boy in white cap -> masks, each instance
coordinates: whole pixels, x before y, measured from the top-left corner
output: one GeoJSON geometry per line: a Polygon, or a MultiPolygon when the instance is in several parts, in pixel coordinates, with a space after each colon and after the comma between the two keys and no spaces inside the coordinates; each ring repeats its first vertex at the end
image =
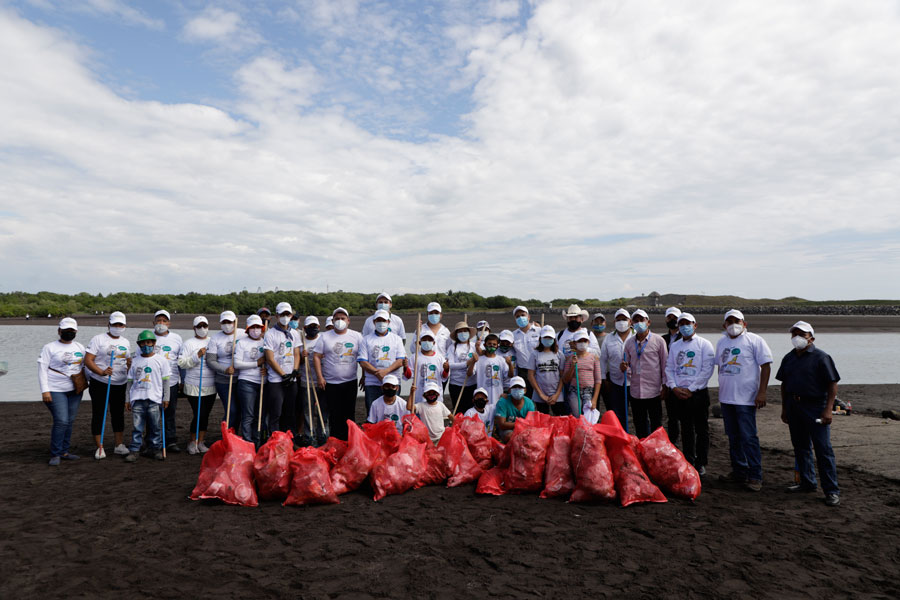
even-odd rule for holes
{"type": "Polygon", "coordinates": [[[169,362],[171,376],[167,381],[171,387],[168,406],[164,410],[166,451],[176,453],[181,451],[177,443],[176,415],[178,394],[181,378],[177,362],[184,341],[179,334],[169,331],[171,316],[167,310],[158,310],[154,315],[154,332],[156,336],[155,353],[160,355],[169,362]]]}
{"type": "Polygon", "coordinates": [[[237,395],[240,405],[240,427],[236,423],[235,430],[239,429],[243,440],[257,443],[258,407],[258,401],[261,387],[267,372],[264,348],[263,329],[263,320],[257,315],[250,315],[246,321],[245,336],[238,339],[235,346],[234,359],[234,367],[238,372],[237,395]]]}
{"type": "Polygon", "coordinates": [[[696,335],[696,321],[691,313],[679,313],[678,322],[679,338],[672,343],[669,349],[666,370],[667,385],[670,390],[666,405],[670,423],[676,419],[680,421],[683,432],[683,442],[682,447],[685,458],[694,465],[701,476],[706,474],[706,466],[708,462],[709,437],[708,412],[710,401],[707,386],[714,369],[715,359],[715,349],[708,340],[696,335]]]}
{"type": "Polygon", "coordinates": [[[636,334],[625,345],[625,356],[620,368],[623,372],[627,369],[628,385],[628,402],[630,406],[635,433],[640,438],[646,437],[662,425],[662,401],[667,395],[665,370],[668,356],[668,350],[662,337],[650,331],[651,317],[642,309],[638,309],[631,314],[632,325],[636,334]]]}
{"type": "Polygon", "coordinates": [[[756,411],[766,406],[766,393],[771,369],[772,357],[771,350],[760,336],[747,331],[744,315],[739,310],[733,309],[725,313],[723,327],[726,333],[719,340],[716,347],[716,363],[718,367],[719,397],[724,427],[729,440],[729,450],[732,470],[728,475],[720,476],[721,481],[742,484],[750,491],[760,491],[762,486],[761,452],[757,432],[756,411]]]}
{"type": "Polygon", "coordinates": [[[539,343],[531,350],[528,374],[533,390],[532,399],[538,411],[546,414],[552,412],[555,416],[568,413],[564,402],[557,408],[557,404],[562,392],[562,370],[565,360],[565,356],[559,349],[554,328],[546,324],[540,331],[539,343]]]}
{"type": "Polygon", "coordinates": [[[148,330],[144,330],[137,338],[139,353],[134,357],[127,376],[126,393],[128,401],[128,410],[132,412],[133,420],[132,438],[129,447],[129,453],[123,459],[127,462],[135,462],[142,445],[145,426],[147,434],[147,450],[158,460],[163,460],[161,428],[162,414],[169,402],[172,389],[168,382],[171,376],[170,364],[162,353],[153,352],[158,337],[148,330]]]}
{"type": "Polygon", "coordinates": [[[318,388],[325,391],[319,398],[326,424],[330,426],[332,435],[346,441],[348,434],[347,420],[354,420],[357,395],[357,379],[358,359],[363,343],[363,337],[359,332],[349,329],[349,311],[339,306],[332,314],[334,329],[321,334],[322,339],[316,347],[314,361],[318,388]]]}
{"type": "Polygon", "coordinates": [[[523,378],[517,376],[510,379],[510,388],[509,393],[502,396],[496,405],[494,420],[499,439],[504,443],[508,441],[514,429],[516,418],[526,418],[528,413],[535,411],[534,403],[525,394],[525,382],[523,378]]]}
{"type": "Polygon", "coordinates": [[[298,331],[289,326],[294,311],[288,302],[280,302],[276,307],[276,323],[264,333],[264,351],[268,367],[267,382],[264,398],[263,425],[268,434],[278,430],[290,432],[294,436],[298,436],[298,427],[303,417],[297,407],[297,380],[302,357],[302,340],[298,331]]]}
{"type": "Polygon", "coordinates": [[[194,336],[184,341],[178,359],[178,366],[184,373],[184,389],[193,413],[189,431],[190,441],[188,445],[188,453],[192,455],[209,451],[204,442],[208,425],[208,418],[216,397],[215,372],[211,369],[203,369],[210,340],[208,334],[208,320],[202,315],[193,319],[194,336]]]}
{"type": "Polygon", "coordinates": [[[483,354],[479,356],[475,366],[476,382],[477,386],[487,390],[488,403],[492,406],[498,401],[504,391],[509,389],[510,370],[508,361],[504,358],[497,355],[497,350],[499,346],[499,338],[496,334],[490,333],[484,339],[483,354]]]}
{"type": "Polygon", "coordinates": [[[443,384],[449,373],[449,363],[441,352],[437,351],[437,344],[431,331],[422,329],[420,336],[418,358],[413,357],[410,361],[417,366],[418,371],[414,376],[413,386],[420,391],[414,398],[416,403],[420,403],[424,401],[423,395],[426,382],[435,382],[443,389],[443,384]]]}
{"type": "Polygon", "coordinates": [[[225,311],[220,314],[220,330],[211,336],[206,355],[206,364],[215,374],[215,387],[223,407],[223,412],[228,410],[228,402],[229,390],[231,394],[231,413],[227,420],[230,428],[240,430],[240,403],[237,398],[237,373],[232,360],[234,345],[238,339],[245,335],[243,328],[237,328],[237,317],[233,311],[225,311]]]}
{"type": "Polygon", "coordinates": [[[129,341],[124,336],[126,328],[126,317],[122,312],[117,311],[110,313],[108,331],[94,336],[90,341],[86,349],[84,363],[89,379],[89,389],[91,397],[92,413],[91,428],[96,444],[95,458],[105,458],[101,436],[108,389],[109,411],[115,444],[115,454],[124,455],[129,453],[123,438],[124,426],[125,392],[128,371],[133,355],[129,341]]]}
{"type": "Polygon", "coordinates": [[[526,395],[531,397],[533,393],[529,375],[530,356],[539,343],[540,327],[531,320],[527,307],[521,305],[516,307],[513,312],[516,328],[513,332],[513,345],[516,358],[516,374],[522,377],[526,382],[526,395]]]}
{"type": "Polygon", "coordinates": [[[388,375],[399,376],[406,357],[402,339],[391,331],[391,316],[385,309],[378,309],[372,318],[374,325],[373,332],[364,336],[359,356],[359,364],[364,372],[364,383],[366,410],[368,414],[375,399],[382,395],[383,378],[388,375]]]}
{"type": "MultiPolygon", "coordinates": [[[[376,299],[376,311],[384,311],[388,313],[389,317],[389,332],[398,336],[405,344],[406,336],[405,327],[401,318],[396,315],[391,313],[392,305],[392,298],[387,292],[381,292],[376,299]]],[[[368,336],[375,332],[375,313],[367,318],[363,327],[362,332],[363,337],[368,336]]]]}
{"type": "Polygon", "coordinates": [[[494,426],[495,409],[496,405],[490,405],[488,402],[488,392],[483,388],[479,387],[474,390],[473,397],[473,406],[464,413],[464,417],[478,416],[483,423],[487,434],[490,438],[493,434],[494,426]]]}
{"type": "Polygon", "coordinates": [[[313,445],[319,439],[323,444],[327,439],[327,433],[322,424],[318,423],[317,410],[314,404],[315,397],[313,389],[317,384],[315,369],[312,363],[314,354],[321,338],[320,331],[320,320],[315,316],[311,315],[306,317],[303,323],[303,364],[300,368],[298,390],[300,410],[303,416],[303,434],[298,445],[305,446],[313,445]],[[314,431],[310,416],[313,412],[317,413],[312,418],[317,424],[314,431]]]}
{"type": "Polygon", "coordinates": [[[402,417],[411,413],[407,410],[405,402],[398,401],[398,396],[400,389],[400,383],[398,378],[392,374],[388,374],[383,378],[382,385],[382,395],[375,399],[369,409],[367,420],[370,423],[377,423],[383,420],[389,420],[393,422],[397,428],[402,434],[402,417]]]}
{"type": "Polygon", "coordinates": [[[428,429],[430,439],[434,444],[439,441],[445,430],[444,420],[448,419],[453,423],[453,416],[448,408],[440,399],[442,395],[442,387],[435,381],[427,381],[424,386],[423,395],[424,401],[414,403],[415,386],[411,387],[411,392],[407,402],[407,411],[415,413],[428,429]]]}
{"type": "MultiPolygon", "coordinates": [[[[436,302],[430,302],[427,306],[427,321],[422,324],[419,334],[427,331],[431,333],[435,343],[435,350],[442,354],[444,353],[450,337],[450,332],[448,328],[441,323],[442,311],[440,304],[436,302]]],[[[414,349],[415,339],[410,343],[410,355],[414,355],[414,349]]]]}

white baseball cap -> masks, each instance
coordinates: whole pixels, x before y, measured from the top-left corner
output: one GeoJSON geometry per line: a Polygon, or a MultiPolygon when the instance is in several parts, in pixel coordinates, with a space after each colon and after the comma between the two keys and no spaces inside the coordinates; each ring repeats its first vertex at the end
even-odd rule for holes
{"type": "Polygon", "coordinates": [[[475,389],[473,393],[473,397],[478,394],[480,393],[487,397],[489,395],[487,391],[484,387],[479,387],[475,389]]]}
{"type": "Polygon", "coordinates": [[[525,388],[526,386],[525,381],[521,376],[517,376],[510,379],[510,388],[515,387],[520,387],[525,388]]]}
{"type": "Polygon", "coordinates": [[[503,330],[499,335],[499,341],[508,341],[514,343],[515,339],[513,333],[508,330],[503,330]]]}
{"type": "Polygon", "coordinates": [[[382,381],[382,384],[389,384],[399,386],[399,382],[398,378],[394,375],[386,375],[382,381]]]}
{"type": "Polygon", "coordinates": [[[429,338],[434,341],[435,337],[433,333],[429,330],[422,330],[419,335],[419,339],[420,341],[425,338],[429,338]]]}
{"type": "Polygon", "coordinates": [[[626,317],[630,319],[632,317],[631,316],[627,309],[623,308],[621,308],[616,311],[614,318],[616,318],[623,315],[626,317]]]}
{"type": "Polygon", "coordinates": [[[679,314],[678,319],[679,323],[682,320],[686,320],[695,324],[697,323],[696,319],[694,317],[691,313],[685,312],[683,312],[679,314]]]}
{"type": "Polygon", "coordinates": [[[169,312],[166,310],[162,309],[157,311],[154,315],[154,319],[159,316],[161,315],[166,317],[167,319],[171,320],[171,316],[169,312]]]}
{"type": "Polygon", "coordinates": [[[423,394],[429,391],[435,391],[441,394],[442,390],[440,385],[434,381],[428,381],[425,385],[423,390],[423,394]]]}
{"type": "Polygon", "coordinates": [[[632,313],[631,318],[633,319],[638,316],[640,316],[648,320],[650,319],[648,314],[642,309],[637,309],[632,313]]]}
{"type": "Polygon", "coordinates": [[[392,303],[392,299],[390,295],[386,292],[382,292],[377,296],[376,301],[377,303],[377,300],[383,298],[392,303]]]}
{"type": "Polygon", "coordinates": [[[219,322],[228,321],[237,321],[236,316],[234,312],[230,311],[225,311],[220,314],[220,318],[219,322]]]}
{"type": "Polygon", "coordinates": [[[333,326],[333,318],[332,316],[328,316],[325,321],[325,325],[326,327],[331,326],[333,326]]]}
{"type": "Polygon", "coordinates": [[[312,324],[320,325],[320,323],[319,319],[315,316],[310,315],[305,318],[304,322],[304,326],[308,326],[312,324]]]}
{"type": "Polygon", "coordinates": [[[195,328],[198,324],[203,323],[208,325],[208,321],[206,317],[201,315],[198,316],[193,319],[193,325],[195,328]]]}
{"type": "Polygon", "coordinates": [[[346,309],[342,307],[339,307],[334,310],[332,314],[332,318],[338,314],[339,313],[344,313],[349,319],[349,313],[346,309]]]}
{"type": "Polygon", "coordinates": [[[63,329],[63,330],[67,329],[78,330],[76,319],[69,317],[67,317],[60,320],[59,325],[59,329],[63,329]]]}
{"type": "Polygon", "coordinates": [[[814,330],[812,326],[808,323],[804,321],[797,321],[791,328],[791,330],[796,329],[809,333],[814,336],[814,330]]]}
{"type": "Polygon", "coordinates": [[[590,338],[586,330],[580,329],[573,334],[573,340],[576,341],[585,340],[589,340],[590,338]]]}
{"type": "Polygon", "coordinates": [[[437,302],[430,302],[427,306],[427,311],[425,312],[431,313],[429,312],[435,311],[442,312],[441,305],[437,302]]]}
{"type": "Polygon", "coordinates": [[[549,325],[546,325],[541,328],[540,333],[540,337],[551,337],[555,338],[556,333],[553,327],[549,325]]]}
{"type": "Polygon", "coordinates": [[[725,313],[723,320],[727,320],[730,317],[735,317],[741,320],[745,320],[743,313],[739,310],[735,309],[731,309],[725,313]]]}
{"type": "Polygon", "coordinates": [[[287,302],[279,302],[276,307],[276,314],[280,315],[285,312],[290,312],[288,313],[294,314],[291,305],[287,302]]]}
{"type": "Polygon", "coordinates": [[[672,306],[674,307],[669,307],[665,312],[665,316],[667,317],[671,315],[675,315],[677,317],[681,315],[682,311],[676,307],[672,306]]]}
{"type": "Polygon", "coordinates": [[[246,327],[249,328],[254,325],[263,326],[262,319],[259,315],[249,315],[246,321],[246,327]]]}
{"type": "Polygon", "coordinates": [[[481,330],[481,329],[485,329],[490,330],[490,326],[487,320],[480,320],[476,325],[476,329],[481,330]]]}
{"type": "Polygon", "coordinates": [[[526,314],[530,314],[529,313],[528,309],[524,306],[520,305],[515,307],[513,311],[513,316],[514,314],[520,311],[524,311],[526,314]]]}
{"type": "Polygon", "coordinates": [[[582,314],[581,308],[576,304],[570,305],[565,313],[565,316],[568,317],[581,316],[582,314]]]}
{"type": "Polygon", "coordinates": [[[595,313],[592,318],[592,320],[597,320],[595,319],[601,318],[605,321],[606,319],[604,314],[602,313],[595,313]]]}
{"type": "Polygon", "coordinates": [[[374,313],[373,320],[373,321],[378,319],[380,318],[385,320],[390,321],[390,314],[385,310],[378,310],[374,313]]]}
{"type": "Polygon", "coordinates": [[[115,311],[110,314],[109,319],[109,324],[126,324],[126,318],[125,314],[120,311],[115,311]]]}

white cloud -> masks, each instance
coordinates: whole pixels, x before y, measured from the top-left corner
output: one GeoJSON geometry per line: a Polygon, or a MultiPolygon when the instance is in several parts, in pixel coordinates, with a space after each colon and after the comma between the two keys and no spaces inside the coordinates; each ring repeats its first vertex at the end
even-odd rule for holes
{"type": "Polygon", "coordinates": [[[261,41],[261,37],[246,23],[238,13],[211,6],[187,21],[182,32],[185,39],[193,42],[212,43],[227,47],[238,48],[256,45],[261,41]]]}
{"type": "Polygon", "coordinates": [[[132,6],[122,0],[83,0],[79,2],[72,2],[68,0],[27,0],[28,3],[48,11],[70,11],[115,18],[132,25],[138,25],[155,30],[165,29],[164,20],[151,17],[143,11],[132,6]]]}

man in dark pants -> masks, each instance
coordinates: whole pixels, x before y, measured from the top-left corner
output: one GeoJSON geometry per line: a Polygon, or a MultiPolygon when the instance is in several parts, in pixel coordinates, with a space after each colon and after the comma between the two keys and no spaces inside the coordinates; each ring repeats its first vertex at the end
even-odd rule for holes
{"type": "Polygon", "coordinates": [[[827,506],[836,506],[840,505],[840,491],[838,487],[835,456],[830,440],[830,426],[839,377],[831,356],[814,346],[814,330],[809,323],[798,321],[790,330],[794,349],[784,356],[775,378],[781,381],[782,421],[789,425],[792,444],[794,448],[796,465],[800,475],[800,482],[788,487],[788,491],[794,493],[812,492],[818,488],[810,444],[814,450],[827,506]]]}
{"type": "MultiPolygon", "coordinates": [[[[680,416],[677,411],[679,406],[678,399],[670,394],[666,398],[664,403],[666,408],[667,422],[667,432],[670,440],[673,444],[677,444],[680,436],[680,416]]],[[[667,348],[671,350],[671,343],[681,338],[678,328],[679,319],[682,313],[676,306],[668,307],[665,313],[666,326],[668,331],[661,336],[665,341],[667,348]]]]}
{"type": "Polygon", "coordinates": [[[679,339],[673,341],[669,349],[666,370],[667,385],[670,389],[671,403],[680,420],[683,431],[682,449],[686,459],[693,464],[701,476],[705,475],[708,460],[709,438],[708,416],[709,398],[707,386],[714,369],[715,359],[715,349],[709,341],[696,335],[696,319],[689,313],[681,313],[678,319],[679,339]]]}

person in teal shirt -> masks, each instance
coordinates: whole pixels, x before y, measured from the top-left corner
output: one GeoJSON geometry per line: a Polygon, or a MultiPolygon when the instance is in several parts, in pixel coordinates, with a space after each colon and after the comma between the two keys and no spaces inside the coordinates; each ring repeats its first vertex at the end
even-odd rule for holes
{"type": "Polygon", "coordinates": [[[533,401],[525,395],[525,382],[523,378],[517,376],[510,379],[510,390],[508,395],[501,396],[496,405],[495,420],[495,431],[502,442],[506,443],[512,434],[516,418],[525,418],[528,413],[536,410],[533,401]]]}

